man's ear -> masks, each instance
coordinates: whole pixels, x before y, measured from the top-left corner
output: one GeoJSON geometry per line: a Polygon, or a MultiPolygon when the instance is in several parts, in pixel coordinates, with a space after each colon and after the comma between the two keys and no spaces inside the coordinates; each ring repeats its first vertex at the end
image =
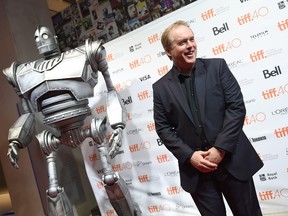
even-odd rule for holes
{"type": "Polygon", "coordinates": [[[167,56],[168,56],[170,60],[172,60],[171,53],[168,49],[165,49],[165,52],[167,56]]]}

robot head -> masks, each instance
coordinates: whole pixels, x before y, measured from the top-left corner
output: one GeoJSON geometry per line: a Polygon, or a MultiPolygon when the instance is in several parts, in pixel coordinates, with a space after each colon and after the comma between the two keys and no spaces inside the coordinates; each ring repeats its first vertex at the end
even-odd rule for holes
{"type": "Polygon", "coordinates": [[[42,26],[38,26],[36,31],[35,32],[34,36],[37,48],[40,54],[48,55],[55,52],[58,52],[58,45],[57,36],[53,34],[51,30],[47,27],[42,26]]]}

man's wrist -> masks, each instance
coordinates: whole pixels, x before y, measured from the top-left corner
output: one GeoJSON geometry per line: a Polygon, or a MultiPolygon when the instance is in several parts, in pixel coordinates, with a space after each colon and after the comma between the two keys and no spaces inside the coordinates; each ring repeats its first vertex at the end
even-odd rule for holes
{"type": "Polygon", "coordinates": [[[218,147],[214,147],[223,155],[227,154],[225,153],[227,152],[223,149],[218,147]]]}

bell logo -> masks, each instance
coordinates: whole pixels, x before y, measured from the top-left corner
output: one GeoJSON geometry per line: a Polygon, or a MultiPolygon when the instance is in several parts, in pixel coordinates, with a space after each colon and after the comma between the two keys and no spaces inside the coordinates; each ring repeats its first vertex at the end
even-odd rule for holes
{"type": "Polygon", "coordinates": [[[163,144],[162,140],[158,138],[159,139],[156,139],[158,146],[162,146],[163,144]]]}
{"type": "Polygon", "coordinates": [[[229,29],[229,28],[227,23],[223,23],[223,26],[219,28],[218,27],[214,27],[212,28],[213,32],[213,33],[215,36],[221,33],[223,33],[230,30],[229,29]]]}
{"type": "Polygon", "coordinates": [[[123,99],[122,97],[122,100],[123,104],[126,105],[133,103],[131,95],[130,97],[129,95],[127,99],[123,99]]]}
{"type": "Polygon", "coordinates": [[[276,76],[282,74],[281,71],[279,64],[278,66],[276,66],[275,65],[274,70],[271,71],[267,70],[263,70],[263,74],[265,79],[269,79],[268,78],[276,76]]]}

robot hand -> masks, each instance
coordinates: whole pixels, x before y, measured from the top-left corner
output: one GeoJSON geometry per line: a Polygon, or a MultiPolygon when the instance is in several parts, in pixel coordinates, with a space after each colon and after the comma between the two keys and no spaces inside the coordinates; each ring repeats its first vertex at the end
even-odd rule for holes
{"type": "Polygon", "coordinates": [[[112,135],[109,140],[109,147],[113,146],[112,147],[110,151],[109,154],[109,155],[112,159],[113,158],[118,154],[119,154],[120,147],[122,146],[122,137],[123,129],[119,127],[120,128],[116,128],[113,132],[112,135]]]}
{"type": "Polygon", "coordinates": [[[19,156],[18,152],[19,148],[17,144],[17,142],[12,142],[9,144],[7,156],[9,157],[11,163],[14,167],[14,168],[18,169],[19,168],[19,164],[18,166],[17,162],[19,158],[19,156]]]}

